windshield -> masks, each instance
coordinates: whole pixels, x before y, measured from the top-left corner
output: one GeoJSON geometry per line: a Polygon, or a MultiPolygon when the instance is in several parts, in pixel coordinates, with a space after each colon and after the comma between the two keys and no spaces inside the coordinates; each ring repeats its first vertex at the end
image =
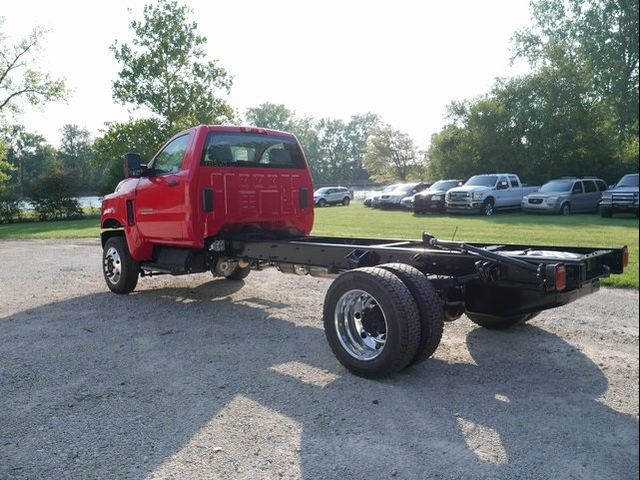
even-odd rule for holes
{"type": "Polygon", "coordinates": [[[497,182],[497,175],[478,175],[471,178],[464,186],[477,186],[494,187],[497,182]]]}
{"type": "Polygon", "coordinates": [[[394,189],[394,193],[399,194],[406,194],[411,192],[414,187],[414,185],[397,185],[395,191],[394,189]]]}
{"type": "Polygon", "coordinates": [[[400,185],[401,184],[394,184],[384,188],[382,192],[384,193],[388,193],[397,189],[400,185]]]}
{"type": "Polygon", "coordinates": [[[427,190],[432,191],[439,191],[448,190],[457,186],[460,183],[457,181],[439,181],[435,183],[427,190]]]}
{"type": "Polygon", "coordinates": [[[570,191],[573,185],[573,180],[553,180],[543,185],[538,191],[542,193],[559,192],[558,193],[570,191]]]}
{"type": "Polygon", "coordinates": [[[619,182],[616,186],[617,187],[638,187],[639,185],[639,176],[640,175],[637,174],[633,175],[625,175],[619,182]]]}
{"type": "Polygon", "coordinates": [[[323,187],[315,191],[314,194],[323,194],[328,192],[330,188],[327,187],[323,187]]]}

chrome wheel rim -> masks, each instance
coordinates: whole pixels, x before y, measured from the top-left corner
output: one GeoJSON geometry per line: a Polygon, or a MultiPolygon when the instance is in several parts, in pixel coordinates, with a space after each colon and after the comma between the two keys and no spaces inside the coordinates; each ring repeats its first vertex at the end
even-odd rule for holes
{"type": "Polygon", "coordinates": [[[110,247],[107,251],[104,257],[103,262],[103,267],[105,276],[111,284],[117,284],[121,277],[122,272],[121,267],[121,259],[119,253],[115,247],[110,247]]]}
{"type": "Polygon", "coordinates": [[[485,215],[487,216],[491,216],[493,213],[493,205],[490,203],[486,203],[485,206],[485,215]]]}
{"type": "Polygon", "coordinates": [[[385,314],[378,302],[372,295],[362,290],[354,290],[347,292],[341,296],[336,305],[334,319],[335,327],[338,339],[346,352],[357,360],[366,361],[373,360],[382,354],[386,343],[388,326],[385,314]]]}

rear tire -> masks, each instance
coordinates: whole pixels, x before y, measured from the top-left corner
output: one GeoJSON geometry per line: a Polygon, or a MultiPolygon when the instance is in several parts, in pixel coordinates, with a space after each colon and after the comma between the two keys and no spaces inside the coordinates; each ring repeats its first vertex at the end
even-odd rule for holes
{"type": "Polygon", "coordinates": [[[340,363],[354,374],[369,378],[378,378],[387,376],[399,371],[408,365],[416,355],[420,341],[420,315],[415,301],[407,286],[394,274],[385,269],[373,267],[356,269],[341,274],[330,286],[325,299],[323,313],[325,334],[330,347],[340,363]]]}
{"type": "Polygon", "coordinates": [[[103,272],[106,283],[110,290],[117,294],[128,294],[134,290],[138,281],[140,269],[139,263],[131,257],[126,241],[125,236],[118,236],[110,237],[105,243],[103,250],[103,272]]]}
{"type": "Polygon", "coordinates": [[[380,267],[393,273],[407,286],[417,304],[420,316],[420,341],[415,357],[411,360],[411,365],[416,365],[423,362],[432,356],[438,348],[442,337],[444,326],[444,312],[441,299],[437,291],[423,273],[408,264],[396,263],[379,265],[380,267]]]}
{"type": "Polygon", "coordinates": [[[535,312],[526,314],[511,316],[497,316],[475,313],[469,312],[465,312],[471,321],[484,328],[495,330],[502,330],[510,328],[517,325],[523,324],[539,315],[541,312],[535,312]]]}

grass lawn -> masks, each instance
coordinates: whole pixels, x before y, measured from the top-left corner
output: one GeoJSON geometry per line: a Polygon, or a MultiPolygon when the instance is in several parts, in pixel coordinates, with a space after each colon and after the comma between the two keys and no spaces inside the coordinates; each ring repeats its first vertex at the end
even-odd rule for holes
{"type": "MultiPolygon", "coordinates": [[[[610,286],[639,288],[638,258],[639,252],[638,220],[632,215],[606,219],[590,214],[578,214],[567,217],[527,215],[520,213],[497,214],[493,217],[430,215],[414,215],[410,212],[373,210],[364,207],[360,204],[353,204],[347,208],[339,206],[316,209],[314,235],[397,238],[402,239],[420,239],[424,230],[444,239],[451,239],[457,226],[456,240],[526,244],[606,247],[628,245],[630,253],[630,264],[623,275],[616,275],[604,280],[604,284],[610,286]]],[[[0,225],[0,239],[13,238],[86,238],[99,236],[98,219],[94,217],[80,220],[0,225]]]]}
{"type": "Polygon", "coordinates": [[[44,222],[30,222],[0,225],[0,239],[33,239],[66,238],[99,238],[100,231],[99,224],[99,217],[91,217],[78,220],[50,221],[44,222]]]}
{"type": "Polygon", "coordinates": [[[603,285],[639,288],[638,256],[639,252],[638,219],[633,215],[617,215],[613,218],[606,219],[594,214],[576,214],[568,217],[545,215],[528,215],[521,213],[499,213],[492,217],[468,216],[452,216],[436,214],[417,215],[404,211],[391,211],[365,208],[360,204],[353,204],[348,207],[337,206],[316,209],[314,235],[397,238],[402,239],[420,239],[424,230],[443,239],[451,239],[457,227],[455,240],[524,244],[608,247],[628,245],[630,255],[630,263],[623,275],[615,275],[603,281],[603,285]]]}

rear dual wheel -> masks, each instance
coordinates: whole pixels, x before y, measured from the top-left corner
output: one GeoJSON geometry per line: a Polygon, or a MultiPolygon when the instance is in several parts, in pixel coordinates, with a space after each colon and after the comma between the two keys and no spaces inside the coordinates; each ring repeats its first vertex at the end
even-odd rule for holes
{"type": "Polygon", "coordinates": [[[424,275],[408,265],[388,264],[377,267],[356,269],[342,274],[334,282],[327,293],[323,311],[325,333],[330,347],[342,365],[357,375],[372,378],[384,377],[399,371],[408,366],[422,361],[432,355],[439,343],[442,334],[443,314],[437,294],[424,275]]]}

